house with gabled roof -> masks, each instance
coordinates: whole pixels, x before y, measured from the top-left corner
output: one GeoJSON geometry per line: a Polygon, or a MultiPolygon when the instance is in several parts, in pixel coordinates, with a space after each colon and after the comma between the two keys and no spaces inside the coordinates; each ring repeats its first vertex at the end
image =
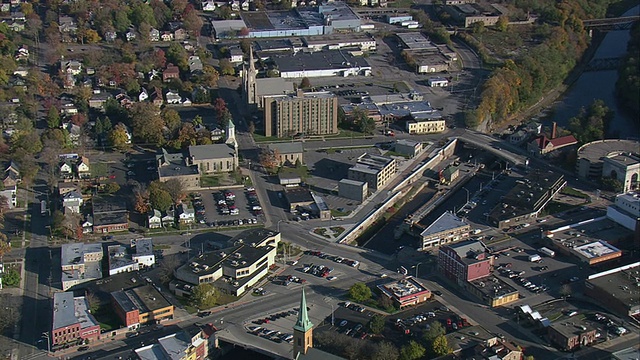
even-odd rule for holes
{"type": "Polygon", "coordinates": [[[544,135],[538,136],[528,144],[527,148],[529,152],[537,156],[545,155],[551,152],[577,144],[578,142],[573,135],[564,136],[556,138],[548,138],[544,135]]]}
{"type": "Polygon", "coordinates": [[[181,225],[182,224],[190,224],[194,222],[195,220],[195,214],[194,209],[188,207],[186,204],[183,203],[177,206],[178,219],[181,225]]]}
{"type": "Polygon", "coordinates": [[[167,210],[165,214],[166,215],[163,215],[161,219],[161,223],[163,227],[169,227],[174,225],[175,221],[174,210],[167,210]]]}
{"type": "Polygon", "coordinates": [[[90,166],[89,160],[87,157],[81,156],[76,163],[76,171],[79,179],[86,179],[91,177],[90,166]]]}
{"type": "Polygon", "coordinates": [[[149,33],[149,40],[153,42],[156,42],[160,40],[160,32],[158,29],[152,28],[149,33]]]}
{"type": "Polygon", "coordinates": [[[179,79],[180,77],[180,71],[178,67],[170,63],[171,64],[167,64],[166,69],[163,71],[162,76],[164,82],[168,81],[175,78],[175,79],[179,79]]]}
{"type": "Polygon", "coordinates": [[[162,227],[162,216],[160,211],[156,209],[152,209],[147,216],[147,222],[148,228],[153,229],[162,227]]]}
{"type": "Polygon", "coordinates": [[[11,161],[5,169],[2,181],[5,188],[17,185],[21,182],[21,178],[19,168],[15,162],[11,161]]]}

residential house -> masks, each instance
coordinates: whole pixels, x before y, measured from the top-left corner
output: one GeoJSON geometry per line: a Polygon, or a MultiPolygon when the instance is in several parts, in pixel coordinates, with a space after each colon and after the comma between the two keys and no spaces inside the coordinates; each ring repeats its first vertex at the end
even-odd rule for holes
{"type": "Polygon", "coordinates": [[[196,72],[202,72],[203,70],[203,64],[199,56],[189,56],[188,62],[190,71],[192,74],[196,72]]]}
{"type": "Polygon", "coordinates": [[[64,61],[61,61],[61,69],[65,74],[78,75],[82,72],[82,63],[76,60],[72,60],[66,61],[62,60],[64,61]]]}
{"type": "Polygon", "coordinates": [[[125,37],[127,41],[131,42],[131,41],[135,40],[137,35],[135,29],[131,28],[125,33],[125,37]]]}
{"type": "Polygon", "coordinates": [[[72,191],[62,196],[62,206],[65,214],[69,213],[73,213],[80,214],[81,210],[81,207],[83,203],[83,198],[81,193],[77,191],[72,191]]]}
{"type": "Polygon", "coordinates": [[[160,32],[158,29],[152,28],[149,33],[149,40],[153,42],[156,42],[160,40],[160,32]]]}
{"type": "Polygon", "coordinates": [[[103,37],[106,42],[113,42],[115,41],[117,37],[117,33],[116,32],[112,30],[109,30],[104,32],[103,37]]]}
{"type": "Polygon", "coordinates": [[[25,78],[27,77],[29,72],[28,68],[20,66],[13,71],[13,75],[19,76],[23,78],[25,78]]]}
{"type": "Polygon", "coordinates": [[[164,227],[169,227],[174,225],[175,223],[174,210],[167,210],[164,216],[162,216],[161,221],[161,225],[164,227]]]}
{"type": "Polygon", "coordinates": [[[92,233],[93,231],[93,218],[91,215],[87,215],[85,219],[81,224],[83,233],[84,234],[92,233]]]}
{"type": "Polygon", "coordinates": [[[180,104],[181,100],[181,97],[178,92],[173,90],[169,90],[166,94],[166,103],[169,104],[180,104]]]}
{"type": "Polygon", "coordinates": [[[104,106],[107,100],[112,97],[112,95],[108,93],[104,93],[97,90],[98,91],[97,93],[95,89],[94,92],[92,96],[89,100],[89,107],[95,109],[104,109],[104,106]]]}
{"type": "Polygon", "coordinates": [[[187,39],[188,37],[188,32],[184,29],[181,28],[174,31],[174,37],[175,41],[183,41],[187,39]]]}
{"type": "Polygon", "coordinates": [[[87,157],[81,156],[78,160],[76,164],[76,170],[78,178],[83,179],[87,179],[91,177],[90,167],[89,160],[87,157]]]}
{"type": "Polygon", "coordinates": [[[162,227],[162,219],[160,210],[152,209],[148,215],[148,228],[153,229],[162,227]]]}
{"type": "Polygon", "coordinates": [[[190,106],[192,105],[192,101],[187,97],[186,97],[182,99],[181,98],[181,102],[182,106],[190,106]]]}
{"type": "Polygon", "coordinates": [[[71,180],[73,177],[73,168],[72,164],[70,160],[64,160],[59,166],[60,179],[61,178],[65,180],[71,180]]]}
{"type": "Polygon", "coordinates": [[[141,90],[139,94],[138,95],[138,101],[141,102],[142,102],[148,99],[149,97],[149,95],[146,89],[145,88],[141,88],[141,90]]]}
{"type": "Polygon", "coordinates": [[[80,138],[82,131],[81,127],[71,122],[67,122],[62,124],[62,128],[67,130],[69,134],[69,138],[71,142],[75,145],[79,144],[80,138]]]}
{"type": "Polygon", "coordinates": [[[68,116],[72,116],[78,114],[78,109],[76,105],[72,102],[69,99],[69,102],[65,102],[60,109],[60,111],[61,115],[68,116]]]}
{"type": "Polygon", "coordinates": [[[275,156],[278,166],[287,165],[295,165],[298,161],[300,164],[304,164],[303,157],[304,150],[301,142],[294,142],[290,143],[276,143],[268,145],[268,151],[275,156]]]}
{"type": "Polygon", "coordinates": [[[10,21],[12,22],[8,23],[8,28],[15,32],[20,32],[24,31],[25,27],[25,22],[21,21],[10,21]]]}
{"type": "Polygon", "coordinates": [[[70,192],[74,191],[78,191],[78,183],[64,182],[58,182],[57,186],[58,192],[58,193],[61,197],[70,192]]]}
{"type": "MultiPolygon", "coordinates": [[[[240,7],[242,11],[249,11],[250,7],[250,2],[248,1],[242,1],[240,7]]],[[[297,2],[296,1],[292,1],[291,3],[291,7],[293,8],[297,6],[297,2]]]]}
{"type": "Polygon", "coordinates": [[[19,168],[15,162],[11,161],[5,169],[2,181],[5,188],[7,188],[18,184],[21,182],[21,178],[19,168]]]}
{"type": "Polygon", "coordinates": [[[177,209],[178,215],[178,219],[180,224],[190,224],[194,222],[195,218],[195,213],[193,209],[188,207],[186,204],[182,203],[182,204],[178,205],[177,209]]]}
{"type": "Polygon", "coordinates": [[[240,11],[240,2],[237,0],[233,0],[231,3],[231,7],[232,11],[240,11]]]}
{"type": "Polygon", "coordinates": [[[161,40],[165,42],[175,41],[174,40],[174,34],[170,32],[163,32],[161,36],[161,40]]]}
{"type": "Polygon", "coordinates": [[[164,101],[161,88],[155,87],[153,92],[150,96],[150,98],[153,104],[159,107],[161,107],[164,103],[164,101]]]}
{"type": "Polygon", "coordinates": [[[27,45],[24,45],[16,51],[15,60],[18,61],[28,61],[29,57],[29,49],[27,45]]]}
{"type": "Polygon", "coordinates": [[[528,144],[527,148],[530,153],[536,156],[544,155],[549,153],[569,146],[576,145],[578,142],[573,135],[564,136],[556,138],[549,139],[544,135],[539,135],[533,140],[528,144]]]}
{"type": "Polygon", "coordinates": [[[244,59],[244,53],[243,53],[241,48],[237,46],[236,46],[229,48],[230,62],[235,63],[242,63],[244,59]]]}
{"type": "Polygon", "coordinates": [[[77,25],[74,19],[70,16],[59,16],[58,21],[59,31],[62,32],[73,32],[77,31],[77,25]]]}
{"type": "Polygon", "coordinates": [[[216,7],[215,2],[211,1],[206,1],[202,3],[202,10],[208,12],[210,12],[215,11],[216,7]]]}
{"type": "Polygon", "coordinates": [[[1,191],[0,192],[0,196],[2,196],[7,199],[7,204],[6,204],[9,209],[14,209],[17,205],[17,185],[15,184],[10,186],[6,187],[1,191]]]}
{"type": "Polygon", "coordinates": [[[175,78],[175,79],[179,79],[180,77],[180,71],[178,67],[170,63],[163,72],[162,77],[165,82],[175,78]]]}

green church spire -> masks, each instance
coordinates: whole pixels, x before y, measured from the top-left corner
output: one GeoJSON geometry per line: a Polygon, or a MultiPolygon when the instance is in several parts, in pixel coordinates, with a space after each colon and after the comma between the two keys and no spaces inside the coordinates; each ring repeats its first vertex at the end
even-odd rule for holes
{"type": "Polygon", "coordinates": [[[302,288],[302,294],[300,304],[300,308],[298,314],[298,318],[296,323],[294,329],[302,332],[306,332],[312,328],[313,326],[308,317],[307,306],[304,288],[302,288]]]}

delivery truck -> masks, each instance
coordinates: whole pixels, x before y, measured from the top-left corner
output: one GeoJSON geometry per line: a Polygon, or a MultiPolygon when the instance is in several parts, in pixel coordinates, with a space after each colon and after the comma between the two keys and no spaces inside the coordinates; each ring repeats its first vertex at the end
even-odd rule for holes
{"type": "Polygon", "coordinates": [[[528,258],[530,262],[540,262],[542,260],[541,256],[537,254],[532,254],[534,255],[530,255],[528,258]]]}
{"type": "Polygon", "coordinates": [[[553,257],[555,256],[555,252],[552,250],[545,247],[541,247],[543,248],[538,249],[538,252],[549,257],[553,257]]]}

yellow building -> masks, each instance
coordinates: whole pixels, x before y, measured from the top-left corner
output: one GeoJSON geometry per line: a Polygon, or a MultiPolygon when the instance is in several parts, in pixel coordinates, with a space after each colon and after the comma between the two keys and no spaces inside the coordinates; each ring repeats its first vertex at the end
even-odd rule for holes
{"type": "Polygon", "coordinates": [[[407,121],[406,125],[406,129],[409,134],[422,134],[439,133],[445,131],[446,127],[445,120],[441,119],[435,120],[415,120],[407,121]]]}

